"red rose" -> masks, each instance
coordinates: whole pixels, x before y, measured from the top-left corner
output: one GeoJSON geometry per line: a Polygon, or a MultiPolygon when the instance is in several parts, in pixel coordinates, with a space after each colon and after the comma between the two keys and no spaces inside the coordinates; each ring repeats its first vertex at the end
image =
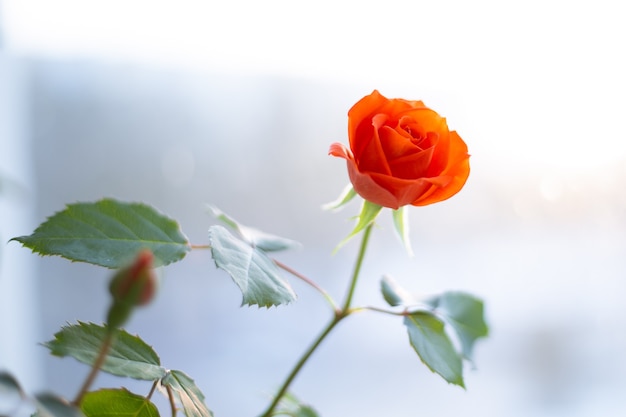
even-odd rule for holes
{"type": "Polygon", "coordinates": [[[410,101],[402,99],[388,99],[375,91],[355,104],[349,111],[349,134],[350,150],[340,143],[331,144],[329,154],[346,159],[349,176],[355,191],[366,200],[381,206],[397,209],[406,205],[423,206],[447,199],[455,194],[464,186],[470,172],[467,146],[457,133],[449,130],[445,119],[419,101],[410,101]]]}

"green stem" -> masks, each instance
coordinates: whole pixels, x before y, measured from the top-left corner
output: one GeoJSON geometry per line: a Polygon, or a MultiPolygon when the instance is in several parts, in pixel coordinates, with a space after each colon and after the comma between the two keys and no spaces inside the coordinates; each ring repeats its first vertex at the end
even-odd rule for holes
{"type": "Polygon", "coordinates": [[[300,279],[309,285],[321,294],[327,301],[336,313],[339,314],[340,312],[339,308],[329,293],[322,288],[313,281],[290,267],[275,259],[272,261],[280,268],[286,271],[300,279]]]}
{"type": "Polygon", "coordinates": [[[357,259],[348,291],[345,302],[344,301],[343,312],[348,312],[351,305],[352,299],[354,294],[360,271],[366,250],[369,240],[370,235],[373,228],[373,222],[366,227],[358,254],[357,259]]]}
{"type": "Polygon", "coordinates": [[[330,322],[305,352],[296,364],[286,379],[271,403],[261,417],[270,417],[274,415],[274,412],[280,401],[287,392],[291,384],[308,360],[327,336],[328,336],[338,323],[352,313],[350,307],[358,279],[367,246],[372,228],[371,223],[365,230],[348,291],[344,305],[343,310],[337,310],[333,318],[330,322]]]}
{"type": "Polygon", "coordinates": [[[100,370],[106,359],[109,350],[112,344],[115,334],[115,330],[108,329],[108,330],[97,357],[94,363],[88,376],[84,382],[76,398],[73,402],[75,406],[79,407],[82,402],[83,398],[94,381],[96,376],[100,370]]]}
{"type": "Polygon", "coordinates": [[[276,395],[273,401],[267,409],[262,415],[262,417],[271,417],[276,407],[289,388],[290,385],[293,381],[304,365],[321,343],[332,330],[342,319],[346,317],[345,315],[334,316],[332,321],[327,326],[313,343],[296,364],[276,395]]]}

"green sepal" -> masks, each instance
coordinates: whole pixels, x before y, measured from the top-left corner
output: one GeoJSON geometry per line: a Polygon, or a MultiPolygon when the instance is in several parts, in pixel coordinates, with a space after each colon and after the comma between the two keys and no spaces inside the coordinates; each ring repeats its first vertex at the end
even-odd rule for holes
{"type": "Polygon", "coordinates": [[[186,417],[212,417],[214,413],[205,405],[205,398],[203,394],[192,379],[182,371],[172,370],[160,381],[162,385],[171,390],[175,398],[182,406],[186,417]]]}
{"type": "Polygon", "coordinates": [[[404,323],[408,332],[410,343],[424,364],[432,371],[438,374],[448,382],[460,386],[464,388],[462,359],[455,349],[452,342],[444,329],[444,322],[431,313],[424,311],[418,311],[405,316],[404,323]]]}
{"type": "Polygon", "coordinates": [[[353,237],[363,230],[368,226],[373,223],[383,207],[364,199],[360,214],[357,217],[357,223],[355,227],[349,235],[340,242],[333,252],[334,254],[349,241],[353,237]]]}
{"type": "Polygon", "coordinates": [[[84,397],[81,404],[81,408],[86,417],[159,417],[159,413],[158,408],[147,398],[133,393],[123,388],[121,389],[103,389],[87,393],[84,397]]]}
{"type": "Polygon", "coordinates": [[[237,221],[232,217],[223,212],[214,206],[208,205],[208,209],[214,217],[221,221],[230,228],[235,231],[248,243],[252,246],[268,252],[271,251],[277,251],[289,249],[300,246],[298,242],[285,238],[277,236],[258,230],[258,229],[246,226],[237,221]]]}
{"type": "Polygon", "coordinates": [[[351,201],[357,194],[352,185],[348,184],[344,189],[339,197],[334,201],[323,205],[321,209],[328,210],[337,210],[345,205],[351,201]]]}
{"type": "Polygon", "coordinates": [[[403,206],[396,210],[392,210],[393,223],[398,234],[409,256],[413,256],[413,251],[411,245],[409,234],[409,227],[407,206],[403,206]]]}

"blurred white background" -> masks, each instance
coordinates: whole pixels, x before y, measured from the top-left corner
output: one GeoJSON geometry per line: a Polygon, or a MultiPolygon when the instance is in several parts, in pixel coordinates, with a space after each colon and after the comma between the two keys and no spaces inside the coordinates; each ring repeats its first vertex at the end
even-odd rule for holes
{"type": "MultiPolygon", "coordinates": [[[[435,1],[162,1],[0,1],[1,176],[15,180],[20,193],[3,186],[0,198],[10,208],[0,222],[1,239],[29,233],[44,219],[70,202],[95,200],[105,196],[147,202],[175,218],[193,243],[205,243],[212,220],[204,211],[204,203],[214,204],[243,222],[302,242],[304,247],[279,258],[319,282],[336,297],[343,295],[356,250],[356,241],[332,257],[333,246],[349,232],[356,203],[337,214],[320,211],[320,205],[335,198],[347,182],[344,162],[326,156],[330,142],[346,141],[347,111],[353,103],[376,88],[387,96],[420,99],[446,117],[471,148],[472,175],[462,192],[445,203],[410,210],[414,258],[407,258],[385,215],[372,243],[356,298],[357,304],[384,305],[377,288],[380,277],[386,272],[415,293],[465,289],[485,299],[492,334],[476,347],[476,369],[467,368],[466,391],[451,386],[425,369],[409,346],[403,325],[395,318],[366,313],[347,320],[325,343],[294,384],[293,391],[327,417],[352,416],[474,415],[479,416],[623,416],[626,409],[626,305],[626,134],[622,123],[626,109],[625,16],[618,0],[435,1]]],[[[128,327],[154,346],[166,367],[187,371],[197,382],[216,416],[257,416],[296,359],[329,318],[322,298],[291,277],[300,299],[295,305],[274,309],[239,308],[240,294],[225,273],[216,271],[208,253],[196,252],[165,270],[158,301],[136,315],[128,327]]],[[[53,358],[35,343],[49,340],[62,324],[78,320],[101,322],[108,303],[104,289],[109,271],[56,258],[39,258],[14,243],[2,246],[1,296],[15,303],[2,302],[0,367],[12,370],[31,390],[49,388],[72,398],[88,369],[72,360],[53,358]],[[8,271],[8,265],[26,254],[30,260],[8,271]],[[34,286],[25,278],[33,267],[34,286]]],[[[103,376],[96,381],[103,386],[123,385],[148,392],[148,385],[103,376]]]]}

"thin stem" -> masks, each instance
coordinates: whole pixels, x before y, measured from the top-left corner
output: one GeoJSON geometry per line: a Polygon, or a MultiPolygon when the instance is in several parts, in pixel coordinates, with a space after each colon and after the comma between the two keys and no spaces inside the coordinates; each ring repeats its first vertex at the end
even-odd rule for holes
{"type": "Polygon", "coordinates": [[[320,344],[332,330],[343,318],[347,317],[347,315],[336,315],[318,337],[311,345],[296,364],[276,395],[273,401],[261,417],[269,417],[273,415],[274,410],[282,398],[286,393],[290,385],[304,365],[320,344]]]}
{"type": "Polygon", "coordinates": [[[364,257],[369,240],[370,235],[373,228],[373,223],[366,227],[362,240],[357,259],[350,284],[345,302],[344,301],[343,311],[346,312],[350,309],[350,307],[355,290],[364,257]]]}
{"type": "Polygon", "coordinates": [[[90,386],[91,386],[105,361],[109,350],[112,344],[115,334],[114,330],[109,329],[107,332],[97,357],[92,367],[90,372],[83,384],[76,398],[73,403],[75,405],[78,407],[81,403],[90,386]]]}
{"type": "Polygon", "coordinates": [[[157,385],[159,381],[157,380],[155,380],[148,395],[147,395],[146,399],[150,400],[155,391],[157,387],[157,385]]]}
{"type": "Polygon", "coordinates": [[[211,247],[210,245],[206,244],[192,244],[190,245],[191,249],[210,249],[211,247]]]}
{"type": "Polygon", "coordinates": [[[277,260],[273,258],[273,261],[277,266],[295,276],[309,285],[319,292],[329,303],[336,313],[340,312],[339,308],[328,292],[327,292],[316,283],[302,274],[288,266],[277,260]]]}
{"type": "Polygon", "coordinates": [[[177,410],[175,401],[172,389],[169,385],[166,385],[166,390],[168,395],[168,399],[170,404],[171,412],[172,417],[176,417],[177,410]]]}
{"type": "Polygon", "coordinates": [[[371,306],[363,306],[365,307],[360,307],[352,309],[351,312],[354,313],[367,310],[368,311],[372,311],[376,312],[381,313],[398,316],[405,316],[408,314],[406,309],[402,311],[394,311],[380,308],[371,306]]]}
{"type": "Polygon", "coordinates": [[[261,417],[270,417],[274,415],[274,411],[280,401],[287,392],[291,384],[308,360],[327,336],[328,336],[338,323],[352,313],[350,306],[355,289],[371,232],[373,226],[370,224],[365,230],[353,273],[343,309],[337,310],[334,316],[330,322],[305,352],[296,364],[286,379],[271,403],[261,417]]]}

